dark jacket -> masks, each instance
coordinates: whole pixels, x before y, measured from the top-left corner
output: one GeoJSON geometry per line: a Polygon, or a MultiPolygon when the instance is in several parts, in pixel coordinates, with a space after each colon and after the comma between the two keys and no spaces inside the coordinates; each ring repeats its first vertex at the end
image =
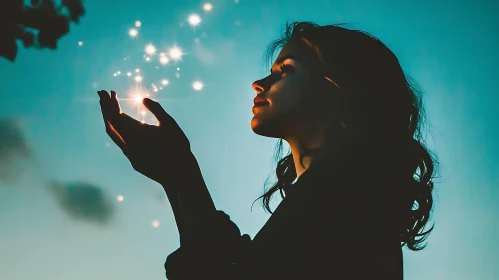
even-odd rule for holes
{"type": "Polygon", "coordinates": [[[210,279],[218,280],[311,279],[331,279],[335,280],[372,279],[397,280],[403,279],[403,265],[401,244],[396,233],[396,225],[390,215],[394,210],[391,203],[391,196],[381,191],[386,184],[379,174],[356,162],[339,161],[336,157],[330,156],[309,167],[286,193],[285,197],[253,240],[246,234],[242,235],[237,227],[223,211],[216,211],[206,223],[193,230],[186,245],[182,246],[168,256],[165,265],[167,279],[171,280],[210,279]]]}

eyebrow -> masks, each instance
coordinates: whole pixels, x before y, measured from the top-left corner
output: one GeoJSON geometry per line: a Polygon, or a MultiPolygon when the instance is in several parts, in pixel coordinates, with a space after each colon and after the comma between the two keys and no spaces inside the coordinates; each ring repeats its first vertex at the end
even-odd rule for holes
{"type": "Polygon", "coordinates": [[[277,59],[276,60],[272,66],[270,70],[271,74],[272,73],[272,69],[274,65],[279,64],[280,64],[286,60],[289,59],[297,60],[295,56],[290,55],[286,55],[286,56],[281,57],[277,59]]]}

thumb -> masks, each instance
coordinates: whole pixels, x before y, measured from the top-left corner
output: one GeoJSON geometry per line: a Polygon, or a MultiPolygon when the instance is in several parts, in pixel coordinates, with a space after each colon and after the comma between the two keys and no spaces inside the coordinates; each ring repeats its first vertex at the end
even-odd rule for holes
{"type": "Polygon", "coordinates": [[[143,101],[144,106],[154,115],[159,122],[161,125],[161,123],[169,120],[172,119],[169,115],[162,107],[159,103],[148,98],[144,98],[143,101]]]}

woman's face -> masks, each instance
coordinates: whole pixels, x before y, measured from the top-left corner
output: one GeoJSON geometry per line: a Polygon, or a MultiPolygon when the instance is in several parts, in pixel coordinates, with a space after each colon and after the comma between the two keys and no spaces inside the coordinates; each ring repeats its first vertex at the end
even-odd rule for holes
{"type": "Polygon", "coordinates": [[[299,61],[303,61],[296,46],[288,43],[282,49],[279,55],[273,64],[270,75],[260,80],[255,81],[252,86],[258,96],[264,99],[268,102],[266,105],[253,107],[253,117],[251,121],[251,128],[257,134],[264,136],[278,138],[285,138],[292,134],[298,123],[305,123],[310,120],[311,112],[306,112],[314,108],[310,102],[314,96],[311,87],[311,79],[307,70],[299,61]]]}

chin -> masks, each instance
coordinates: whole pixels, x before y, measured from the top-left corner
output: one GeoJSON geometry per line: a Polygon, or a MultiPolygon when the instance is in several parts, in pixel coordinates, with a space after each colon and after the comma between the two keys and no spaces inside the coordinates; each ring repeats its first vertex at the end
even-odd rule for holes
{"type": "Polygon", "coordinates": [[[276,138],[280,138],[278,131],[279,131],[279,127],[276,123],[266,120],[265,121],[258,118],[258,117],[254,116],[251,120],[250,124],[252,129],[255,134],[267,137],[276,138]]]}

